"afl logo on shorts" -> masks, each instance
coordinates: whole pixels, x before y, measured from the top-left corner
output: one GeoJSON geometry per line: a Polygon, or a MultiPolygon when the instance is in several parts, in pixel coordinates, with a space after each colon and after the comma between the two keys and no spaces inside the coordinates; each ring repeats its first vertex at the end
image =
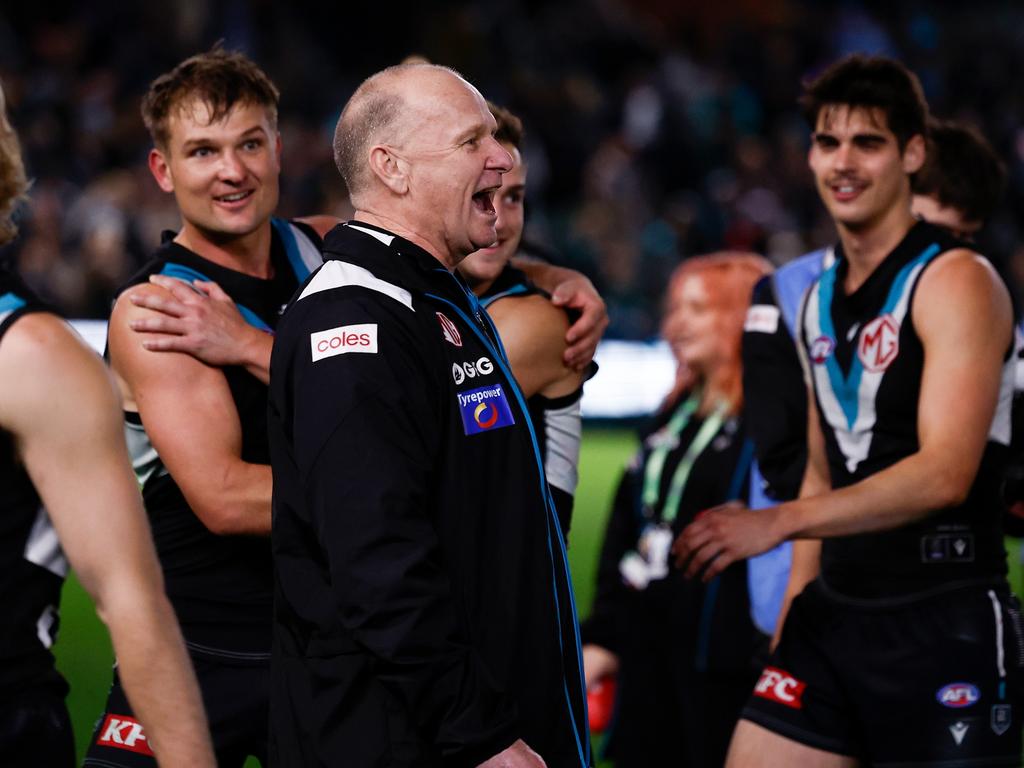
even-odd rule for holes
{"type": "Polygon", "coordinates": [[[832,338],[822,335],[815,339],[810,346],[810,357],[813,363],[819,365],[824,364],[831,355],[835,346],[835,342],[832,338]]]}
{"type": "Polygon", "coordinates": [[[936,698],[944,707],[953,708],[965,708],[973,705],[980,700],[980,691],[975,685],[963,682],[957,682],[946,685],[937,691],[936,698]]]}
{"type": "Polygon", "coordinates": [[[457,347],[462,347],[462,342],[460,333],[456,325],[441,312],[435,312],[440,324],[444,338],[451,344],[457,347]]]}
{"type": "Polygon", "coordinates": [[[858,357],[866,370],[873,373],[883,372],[897,356],[899,349],[898,341],[899,333],[899,325],[891,315],[885,314],[873,320],[864,327],[860,335],[858,346],[858,357]]]}

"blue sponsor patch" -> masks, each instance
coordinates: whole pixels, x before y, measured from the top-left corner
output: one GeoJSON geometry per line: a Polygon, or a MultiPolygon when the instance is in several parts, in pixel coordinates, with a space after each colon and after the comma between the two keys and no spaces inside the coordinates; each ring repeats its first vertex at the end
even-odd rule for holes
{"type": "Polygon", "coordinates": [[[471,435],[513,425],[515,422],[505,394],[500,384],[495,384],[468,391],[457,393],[465,434],[471,435]]]}
{"type": "Polygon", "coordinates": [[[954,708],[962,708],[974,705],[980,698],[980,691],[974,684],[963,682],[957,682],[946,685],[937,691],[936,696],[937,701],[945,707],[954,708]]]}

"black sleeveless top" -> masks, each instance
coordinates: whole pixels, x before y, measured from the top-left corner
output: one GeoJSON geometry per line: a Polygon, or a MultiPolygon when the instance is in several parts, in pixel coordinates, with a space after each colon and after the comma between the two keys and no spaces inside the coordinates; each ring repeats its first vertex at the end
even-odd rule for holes
{"type": "MultiPolygon", "coordinates": [[[[919,450],[917,418],[925,351],[912,323],[912,307],[920,274],[942,253],[963,245],[938,228],[920,221],[855,292],[846,296],[842,287],[849,266],[840,246],[836,250],[837,260],[812,286],[805,299],[801,317],[801,341],[807,354],[834,489],[845,487],[885,469],[919,450]]],[[[1000,491],[1009,440],[1013,371],[1009,354],[1003,369],[999,402],[981,464],[967,500],[961,505],[933,512],[923,519],[892,530],[825,539],[822,552],[822,579],[839,593],[868,598],[914,594],[974,582],[988,582],[1002,578],[1007,568],[1002,540],[1000,491]]]]}

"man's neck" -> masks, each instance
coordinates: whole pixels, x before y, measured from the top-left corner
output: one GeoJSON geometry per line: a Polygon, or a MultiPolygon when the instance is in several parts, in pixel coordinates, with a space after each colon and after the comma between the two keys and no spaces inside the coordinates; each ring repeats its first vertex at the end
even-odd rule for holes
{"type": "Polygon", "coordinates": [[[174,241],[205,259],[226,268],[262,279],[268,279],[274,276],[271,258],[272,226],[269,219],[253,232],[239,236],[226,236],[222,239],[210,236],[194,226],[186,222],[175,238],[174,241]]]}
{"type": "Polygon", "coordinates": [[[844,287],[848,294],[857,290],[892,251],[896,248],[916,222],[908,206],[895,206],[874,224],[862,229],[851,229],[837,223],[845,257],[848,263],[848,270],[844,287]]]}
{"type": "Polygon", "coordinates": [[[386,230],[420,247],[440,262],[444,268],[453,271],[462,257],[456,257],[444,248],[436,244],[429,238],[412,229],[393,217],[379,210],[374,212],[362,209],[357,209],[352,217],[354,221],[367,223],[386,230]]]}

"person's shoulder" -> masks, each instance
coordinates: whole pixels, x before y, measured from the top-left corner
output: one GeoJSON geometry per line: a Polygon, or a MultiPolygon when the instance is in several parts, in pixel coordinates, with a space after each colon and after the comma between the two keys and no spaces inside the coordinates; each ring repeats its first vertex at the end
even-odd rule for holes
{"type": "Polygon", "coordinates": [[[569,317],[563,309],[553,305],[547,297],[541,294],[532,294],[523,296],[510,296],[502,298],[489,305],[488,311],[502,335],[514,329],[520,333],[528,334],[536,340],[556,340],[563,348],[565,344],[565,333],[569,325],[569,317]]]}
{"type": "MultiPolygon", "coordinates": [[[[10,384],[19,383],[17,390],[30,397],[47,397],[55,389],[79,395],[76,383],[80,378],[80,372],[94,373],[101,365],[99,359],[93,351],[62,318],[49,312],[40,311],[21,315],[8,328],[0,344],[0,377],[6,393],[11,394],[10,384]]],[[[5,400],[5,409],[18,403],[5,400]]]]}

